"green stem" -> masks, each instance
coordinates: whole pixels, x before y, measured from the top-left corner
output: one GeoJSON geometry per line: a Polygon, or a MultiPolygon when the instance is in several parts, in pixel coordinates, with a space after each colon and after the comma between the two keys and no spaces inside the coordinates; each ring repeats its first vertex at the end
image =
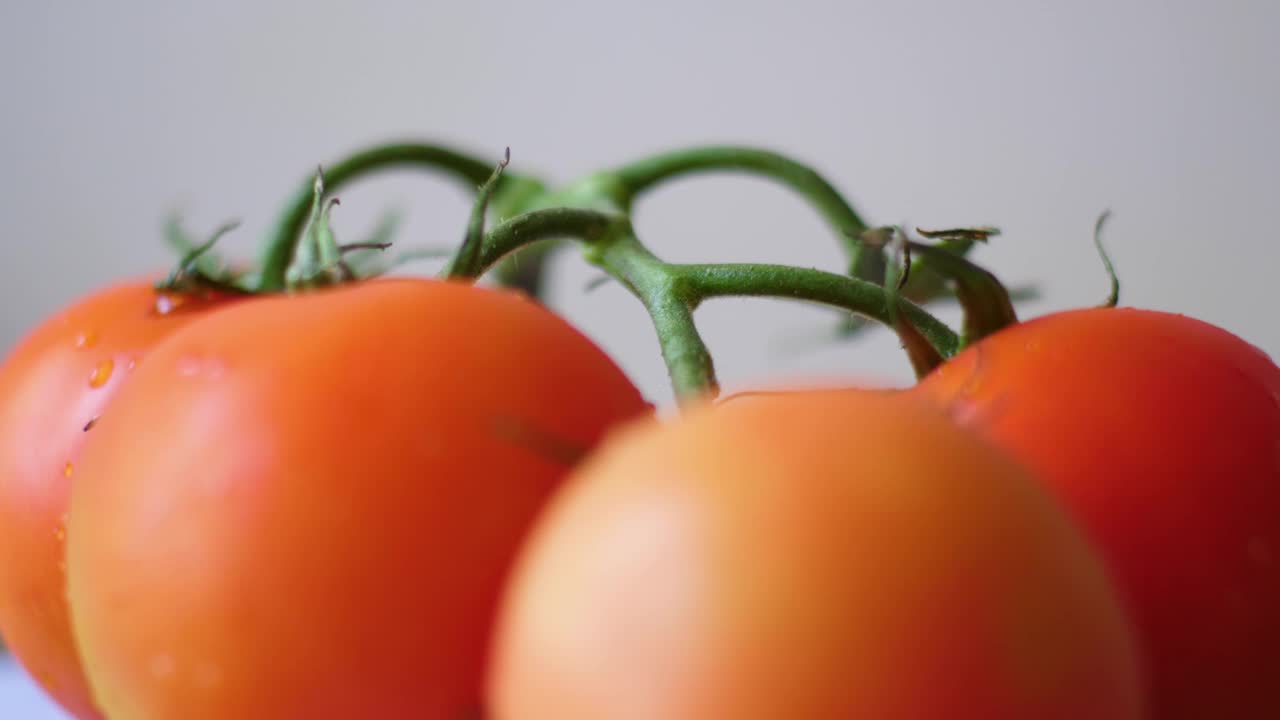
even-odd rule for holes
{"type": "Polygon", "coordinates": [[[698,333],[692,317],[693,305],[679,289],[679,282],[668,266],[640,244],[626,215],[583,208],[557,207],[531,211],[505,221],[486,232],[479,259],[471,268],[471,277],[478,277],[511,253],[543,240],[574,238],[582,242],[586,259],[602,267],[626,286],[642,303],[652,318],[677,397],[682,401],[715,393],[717,388],[711,357],[698,333]]]}
{"type": "MultiPolygon", "coordinates": [[[[582,208],[558,207],[524,213],[494,227],[485,236],[480,259],[473,270],[478,276],[513,252],[541,240],[565,238],[580,239],[587,260],[603,268],[642,301],[653,322],[677,398],[683,401],[715,394],[717,386],[712,358],[693,321],[693,310],[705,299],[729,296],[764,296],[807,300],[837,307],[892,325],[889,303],[884,287],[846,276],[810,269],[764,264],[671,264],[661,261],[639,242],[626,215],[582,208]]],[[[955,333],[915,304],[900,299],[899,310],[944,357],[953,356],[960,342],[955,333]]]]}
{"type": "Polygon", "coordinates": [[[493,227],[485,234],[479,258],[471,270],[471,277],[480,277],[509,254],[543,240],[573,238],[589,243],[598,239],[615,224],[623,220],[621,216],[589,209],[565,207],[558,207],[527,212],[509,219],[493,227]]]}
{"type": "Polygon", "coordinates": [[[628,221],[620,221],[606,237],[586,249],[587,259],[601,267],[615,277],[642,302],[652,321],[677,399],[682,403],[704,397],[714,397],[718,390],[712,358],[694,323],[693,310],[696,305],[669,264],[662,262],[640,243],[628,221]]]}
{"type": "Polygon", "coordinates": [[[776,153],[756,148],[729,146],[707,146],[665,153],[628,164],[614,171],[620,187],[628,194],[628,201],[663,182],[683,175],[710,172],[746,172],[769,178],[787,186],[807,200],[824,218],[833,229],[851,258],[856,257],[858,250],[855,238],[868,229],[867,225],[834,186],[812,168],[776,153]]]}
{"type": "MultiPolygon", "coordinates": [[[[494,168],[490,163],[442,146],[417,143],[400,143],[381,146],[359,152],[326,169],[325,176],[327,188],[331,192],[367,174],[393,168],[418,167],[444,173],[464,182],[473,190],[488,178],[494,168]]],[[[291,198],[264,246],[259,266],[261,274],[258,290],[262,292],[279,292],[286,288],[285,274],[310,212],[313,192],[313,181],[309,179],[291,198]]],[[[536,181],[506,173],[499,182],[498,190],[514,184],[528,184],[536,181]]]]}
{"type": "MultiPolygon", "coordinates": [[[[885,288],[847,276],[813,269],[763,264],[700,264],[671,266],[671,270],[686,282],[697,299],[733,296],[765,296],[811,301],[838,307],[892,326],[885,288]]],[[[952,330],[914,303],[900,298],[900,310],[944,357],[952,357],[959,346],[959,339],[952,330]]]]}

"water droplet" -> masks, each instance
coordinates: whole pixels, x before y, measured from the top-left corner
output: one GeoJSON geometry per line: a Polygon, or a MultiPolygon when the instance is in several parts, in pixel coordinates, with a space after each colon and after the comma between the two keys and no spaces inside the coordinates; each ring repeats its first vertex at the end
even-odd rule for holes
{"type": "Polygon", "coordinates": [[[134,370],[140,358],[136,357],[131,357],[128,361],[126,368],[127,371],[131,371],[134,370]]]}
{"type": "Polygon", "coordinates": [[[65,541],[66,533],[65,527],[60,525],[54,528],[54,535],[55,539],[59,542],[65,541]]]}
{"type": "Polygon", "coordinates": [[[167,679],[173,677],[176,672],[176,663],[173,657],[167,654],[161,653],[152,657],[149,663],[149,669],[152,675],[158,679],[167,679]]]}
{"type": "Polygon", "coordinates": [[[1037,340],[1033,340],[1026,343],[1024,347],[1025,351],[1029,353],[1035,353],[1039,352],[1041,348],[1041,343],[1037,340]]]}
{"type": "Polygon", "coordinates": [[[180,357],[176,364],[176,369],[179,375],[183,377],[193,377],[200,373],[201,367],[201,362],[199,358],[188,356],[180,357]]]}
{"type": "Polygon", "coordinates": [[[1266,540],[1259,536],[1255,536],[1249,540],[1247,549],[1250,557],[1256,564],[1263,566],[1269,566],[1273,558],[1271,546],[1266,540]]]}
{"type": "Polygon", "coordinates": [[[98,342],[98,333],[93,331],[86,331],[77,335],[75,339],[75,347],[78,349],[87,349],[93,347],[98,342]]]}
{"type": "Polygon", "coordinates": [[[179,309],[185,305],[188,300],[188,296],[180,294],[160,293],[156,295],[155,306],[155,311],[161,315],[166,315],[179,309]]]}
{"type": "Polygon", "coordinates": [[[189,378],[202,377],[209,380],[216,380],[222,377],[225,371],[225,367],[222,361],[215,357],[184,356],[177,361],[176,370],[180,376],[189,378]]]}
{"type": "Polygon", "coordinates": [[[959,401],[951,404],[949,408],[951,415],[953,421],[962,426],[973,423],[980,416],[979,405],[975,403],[966,401],[959,401]]]}
{"type": "Polygon", "coordinates": [[[66,575],[67,566],[64,559],[59,559],[57,563],[57,569],[61,574],[66,575]]]}
{"type": "Polygon", "coordinates": [[[67,461],[64,466],[63,471],[64,477],[68,478],[72,477],[74,469],[73,462],[67,461]]]}
{"type": "Polygon", "coordinates": [[[101,387],[107,383],[111,377],[114,367],[114,361],[110,358],[106,358],[98,363],[93,370],[89,379],[89,384],[91,388],[97,388],[101,387]]]}

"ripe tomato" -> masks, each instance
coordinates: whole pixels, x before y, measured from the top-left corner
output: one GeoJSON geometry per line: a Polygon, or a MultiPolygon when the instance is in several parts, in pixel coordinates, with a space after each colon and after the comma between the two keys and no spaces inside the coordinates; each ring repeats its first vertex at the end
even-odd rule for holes
{"type": "Polygon", "coordinates": [[[780,718],[1138,718],[1142,706],[1128,628],[1099,563],[1061,511],[1018,466],[923,404],[891,393],[827,392],[749,397],[698,410],[668,425],[643,424],[619,433],[586,463],[540,521],[524,551],[503,604],[489,689],[491,707],[500,720],[780,718]]]}
{"type": "Polygon", "coordinates": [[[613,424],[649,410],[636,388],[604,353],[561,319],[521,295],[448,282],[400,279],[374,281],[294,296],[259,299],[216,313],[170,337],[141,366],[89,439],[73,494],[68,536],[69,589],[74,627],[95,696],[108,716],[133,719],[350,718],[461,718],[478,705],[493,611],[508,565],[533,516],[582,450],[592,447],[613,424]]]}
{"type": "Polygon", "coordinates": [[[1222,329],[1183,316],[1131,309],[1091,309],[1055,314],[1011,327],[969,349],[925,379],[915,391],[952,410],[956,418],[1023,459],[1086,527],[1102,551],[1136,621],[1148,660],[1153,710],[1159,718],[1280,718],[1280,370],[1265,354],[1222,329]]]}
{"type": "Polygon", "coordinates": [[[158,294],[148,282],[130,282],[98,292],[61,311],[30,333],[10,354],[0,369],[0,626],[14,654],[45,689],[68,710],[80,718],[96,718],[71,635],[66,606],[64,547],[68,498],[88,425],[97,418],[140,361],[158,341],[202,314],[212,303],[183,301],[187,297],[158,294]]]}

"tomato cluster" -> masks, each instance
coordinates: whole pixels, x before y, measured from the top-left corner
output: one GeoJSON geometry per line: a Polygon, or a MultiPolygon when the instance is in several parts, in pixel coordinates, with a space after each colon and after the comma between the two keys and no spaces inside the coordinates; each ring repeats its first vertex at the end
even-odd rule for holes
{"type": "Polygon", "coordinates": [[[147,285],[128,284],[89,298],[50,319],[14,351],[0,374],[0,420],[4,445],[0,492],[0,624],[14,653],[50,693],[80,718],[451,717],[477,704],[493,606],[521,535],[577,455],[594,447],[609,426],[649,410],[638,391],[609,358],[558,317],[520,294],[434,280],[397,279],[373,281],[295,296],[213,301],[164,314],[170,300],[147,285]]]}
{"type": "MultiPolygon", "coordinates": [[[[133,280],[82,299],[32,330],[0,366],[0,628],[14,654],[49,693],[80,720],[295,718],[707,719],[798,718],[1280,718],[1280,370],[1268,356],[1227,331],[1184,316],[1126,308],[1075,309],[996,328],[945,359],[923,334],[911,336],[937,358],[912,388],[777,389],[722,398],[695,393],[673,417],[659,417],[610,357],[558,315],[521,293],[455,279],[345,279],[255,294],[213,282],[180,287],[133,280]]],[[[481,262],[506,237],[533,239],[559,217],[613,243],[594,247],[599,259],[654,274],[657,260],[622,242],[628,227],[594,214],[516,219],[452,267],[481,262]]],[[[711,372],[681,326],[681,310],[646,295],[677,387],[711,372]]],[[[709,265],[676,276],[685,292],[722,277],[709,265]]],[[[795,296],[834,297],[821,287],[795,296]]]]}
{"type": "Polygon", "coordinates": [[[1059,313],[1009,327],[974,346],[901,393],[843,391],[732,399],[666,424],[651,422],[615,436],[560,494],[526,549],[505,607],[491,690],[499,718],[903,717],[922,718],[1266,718],[1280,716],[1280,532],[1280,369],[1262,352],[1223,330],[1186,317],[1151,311],[1105,308],[1059,313]]]}

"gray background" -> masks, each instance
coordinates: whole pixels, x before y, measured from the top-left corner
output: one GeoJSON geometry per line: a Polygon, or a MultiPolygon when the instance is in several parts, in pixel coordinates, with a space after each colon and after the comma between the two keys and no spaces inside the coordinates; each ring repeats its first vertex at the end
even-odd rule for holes
{"type": "MultiPolygon", "coordinates": [[[[790,153],[827,173],[871,222],[932,226],[995,223],[1006,232],[978,256],[1011,283],[1038,282],[1045,296],[1023,307],[1024,316],[1098,302],[1107,283],[1090,243],[1091,222],[1106,207],[1116,211],[1106,238],[1124,282],[1123,303],[1187,313],[1227,327],[1276,356],[1280,348],[1270,281],[1278,256],[1271,203],[1280,184],[1279,3],[1230,1],[745,2],[424,3],[420,2],[6,2],[0,5],[0,214],[6,229],[0,240],[0,344],[6,348],[40,317],[97,285],[169,264],[158,233],[162,214],[177,207],[201,233],[232,217],[245,221],[226,247],[248,253],[307,169],[374,141],[408,136],[454,142],[494,157],[509,144],[516,168],[561,181],[651,152],[702,142],[750,142],[790,153]]],[[[637,227],[654,250],[674,260],[771,261],[839,268],[840,257],[830,233],[796,197],[761,181],[729,177],[680,182],[656,193],[638,208],[637,227]]],[[[812,374],[908,381],[908,367],[887,332],[844,344],[824,340],[834,314],[778,301],[732,301],[710,303],[698,316],[729,388],[812,374]]],[[[558,260],[552,303],[606,347],[657,402],[670,400],[651,330],[637,304],[615,285],[584,296],[581,286],[595,274],[573,254],[558,260]]],[[[345,191],[335,225],[348,239],[360,238],[390,204],[411,213],[400,240],[407,245],[455,242],[464,224],[468,201],[458,189],[415,174],[398,174],[345,191]]]]}

